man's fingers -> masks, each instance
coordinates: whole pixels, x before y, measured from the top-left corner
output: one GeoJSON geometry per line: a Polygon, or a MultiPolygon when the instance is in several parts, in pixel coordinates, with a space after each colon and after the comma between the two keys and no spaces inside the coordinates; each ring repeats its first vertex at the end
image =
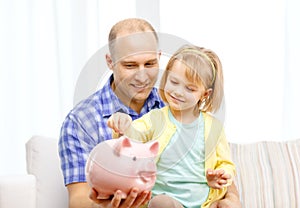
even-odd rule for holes
{"type": "Polygon", "coordinates": [[[114,196],[111,201],[111,204],[112,208],[118,208],[120,205],[122,199],[121,198],[121,191],[119,190],[117,190],[114,195],[114,196]]]}
{"type": "Polygon", "coordinates": [[[120,207],[121,208],[125,207],[124,208],[132,207],[132,206],[136,199],[138,195],[138,190],[137,188],[133,188],[130,192],[126,199],[125,199],[120,207]]]}
{"type": "Polygon", "coordinates": [[[146,205],[147,203],[151,198],[151,192],[149,191],[144,191],[138,195],[135,201],[132,205],[133,208],[137,207],[135,208],[137,208],[143,205],[146,205]]]}

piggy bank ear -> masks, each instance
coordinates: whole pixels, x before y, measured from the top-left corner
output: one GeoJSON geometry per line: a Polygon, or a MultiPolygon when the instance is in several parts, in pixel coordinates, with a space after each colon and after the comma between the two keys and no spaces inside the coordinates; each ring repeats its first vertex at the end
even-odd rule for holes
{"type": "Polygon", "coordinates": [[[132,146],[131,143],[130,139],[126,137],[124,137],[121,143],[121,147],[123,148],[127,148],[132,146]]]}
{"type": "Polygon", "coordinates": [[[116,144],[114,148],[114,152],[119,156],[120,156],[120,154],[123,148],[128,148],[132,146],[130,139],[126,137],[122,136],[123,137],[120,137],[118,142],[116,144]]]}
{"type": "Polygon", "coordinates": [[[156,141],[152,143],[149,149],[150,149],[150,151],[153,155],[157,155],[158,153],[159,147],[159,143],[160,142],[156,141]]]}

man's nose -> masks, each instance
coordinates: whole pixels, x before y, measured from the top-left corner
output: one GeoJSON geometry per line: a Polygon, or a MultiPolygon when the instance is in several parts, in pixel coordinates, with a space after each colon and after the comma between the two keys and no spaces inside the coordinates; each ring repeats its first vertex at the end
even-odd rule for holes
{"type": "Polygon", "coordinates": [[[144,66],[140,66],[137,70],[135,74],[135,79],[136,79],[141,82],[145,82],[147,79],[148,78],[146,70],[144,66]]]}

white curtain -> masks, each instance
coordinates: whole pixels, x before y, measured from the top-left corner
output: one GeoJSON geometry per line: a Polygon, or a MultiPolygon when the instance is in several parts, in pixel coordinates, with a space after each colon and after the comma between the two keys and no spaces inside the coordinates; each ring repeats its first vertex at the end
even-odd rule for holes
{"type": "Polygon", "coordinates": [[[198,45],[210,48],[218,54],[222,62],[225,80],[225,128],[228,140],[233,142],[244,143],[266,140],[284,140],[300,138],[300,131],[298,119],[300,118],[300,82],[296,80],[300,75],[299,55],[300,51],[300,41],[299,36],[300,30],[299,17],[300,2],[295,0],[261,0],[243,1],[235,0],[223,1],[219,0],[207,1],[202,0],[198,1],[188,0],[181,4],[174,3],[170,7],[170,1],[161,1],[161,16],[160,27],[162,32],[168,32],[182,37],[198,45]]]}
{"type": "Polygon", "coordinates": [[[286,140],[300,137],[297,120],[300,116],[299,82],[296,80],[300,72],[297,56],[300,52],[298,13],[300,6],[296,0],[267,0],[241,1],[235,0],[225,1],[217,0],[209,1],[187,0],[183,1],[115,0],[106,1],[96,0],[0,0],[0,84],[1,96],[0,113],[1,117],[0,124],[0,174],[25,173],[25,142],[33,135],[42,135],[58,138],[61,123],[68,112],[73,106],[74,90],[78,76],[88,60],[96,51],[107,43],[107,37],[110,27],[121,18],[139,16],[149,20],[162,32],[176,35],[193,43],[213,49],[220,57],[224,65],[226,110],[225,124],[228,140],[236,142],[248,142],[262,140],[286,140]]]}
{"type": "Polygon", "coordinates": [[[94,0],[14,0],[0,0],[0,84],[1,96],[0,113],[1,117],[0,130],[1,135],[0,142],[0,174],[25,173],[25,142],[33,135],[40,135],[58,138],[61,125],[66,115],[73,106],[73,95],[76,82],[81,70],[92,55],[107,42],[107,37],[110,27],[117,21],[123,18],[135,16],[135,1],[119,1],[115,0],[106,2],[94,0]],[[114,6],[118,4],[124,4],[119,7],[114,6]]]}

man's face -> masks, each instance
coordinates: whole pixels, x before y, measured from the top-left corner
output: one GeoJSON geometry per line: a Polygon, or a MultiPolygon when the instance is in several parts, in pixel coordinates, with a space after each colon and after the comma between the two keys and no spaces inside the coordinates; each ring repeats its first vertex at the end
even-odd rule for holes
{"type": "Polygon", "coordinates": [[[149,33],[145,34],[141,33],[141,34],[122,37],[117,39],[116,43],[114,45],[114,52],[111,56],[112,60],[110,67],[113,71],[114,77],[114,82],[112,86],[115,93],[123,103],[133,108],[132,105],[143,104],[149,95],[156,81],[158,76],[159,62],[159,54],[157,51],[157,42],[153,35],[149,33]]]}

